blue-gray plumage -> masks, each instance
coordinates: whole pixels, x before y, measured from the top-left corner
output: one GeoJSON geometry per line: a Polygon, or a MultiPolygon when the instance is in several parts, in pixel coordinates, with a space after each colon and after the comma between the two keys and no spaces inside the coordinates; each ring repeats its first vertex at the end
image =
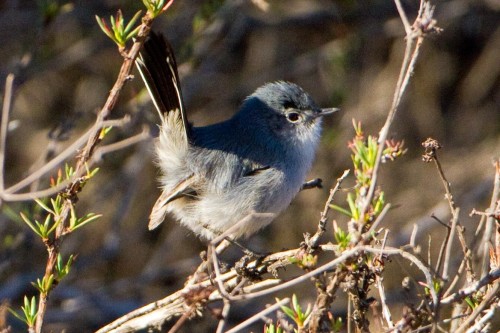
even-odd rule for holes
{"type": "Polygon", "coordinates": [[[286,208],[299,191],[312,164],[320,136],[322,116],[336,111],[338,109],[320,109],[302,88],[292,83],[279,81],[262,86],[246,99],[238,112],[230,120],[204,127],[191,127],[186,120],[174,58],[170,47],[161,35],[152,34],[138,60],[137,65],[162,119],[160,134],[156,148],[159,165],[162,171],[161,181],[163,191],[151,214],[149,228],[154,229],[164,220],[167,213],[171,213],[182,223],[202,238],[213,239],[232,227],[230,235],[235,238],[250,235],[269,223],[278,214],[286,208]]]}

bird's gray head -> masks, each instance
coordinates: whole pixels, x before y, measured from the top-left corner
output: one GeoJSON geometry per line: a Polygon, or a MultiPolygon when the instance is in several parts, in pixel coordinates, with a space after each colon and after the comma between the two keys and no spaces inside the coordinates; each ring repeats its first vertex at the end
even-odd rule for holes
{"type": "Polygon", "coordinates": [[[280,81],[273,83],[269,83],[259,88],[251,95],[246,99],[242,107],[241,112],[245,117],[249,118],[248,126],[261,126],[270,129],[273,134],[283,139],[290,140],[296,143],[309,143],[317,141],[319,137],[321,120],[322,116],[337,111],[337,109],[322,109],[317,106],[308,93],[305,92],[302,88],[295,84],[287,82],[280,81]]]}

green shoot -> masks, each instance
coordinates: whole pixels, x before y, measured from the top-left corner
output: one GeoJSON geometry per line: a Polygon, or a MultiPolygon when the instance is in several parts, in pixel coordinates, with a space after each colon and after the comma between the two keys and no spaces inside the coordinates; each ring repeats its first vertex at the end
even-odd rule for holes
{"type": "Polygon", "coordinates": [[[137,21],[141,14],[141,10],[137,12],[126,26],[121,10],[118,10],[116,16],[116,17],[111,16],[110,18],[111,28],[104,19],[96,15],[96,19],[102,31],[111,39],[121,48],[124,48],[127,42],[131,39],[136,36],[139,30],[140,26],[134,27],[137,21]]]}

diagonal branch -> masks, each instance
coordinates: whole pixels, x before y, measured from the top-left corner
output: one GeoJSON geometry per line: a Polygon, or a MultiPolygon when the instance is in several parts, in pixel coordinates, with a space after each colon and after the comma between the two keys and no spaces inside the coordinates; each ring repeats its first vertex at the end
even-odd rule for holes
{"type": "Polygon", "coordinates": [[[424,40],[425,35],[430,32],[439,31],[435,24],[433,17],[433,9],[427,1],[422,1],[420,5],[419,13],[412,27],[410,27],[399,0],[395,0],[395,2],[405,27],[406,35],[406,46],[405,53],[392,103],[386,121],[379,134],[377,155],[370,187],[364,201],[361,211],[359,225],[363,224],[361,220],[368,210],[374,195],[377,184],[379,169],[381,164],[383,152],[389,132],[403,95],[407,87],[415,66],[419,54],[420,48],[424,40]]]}

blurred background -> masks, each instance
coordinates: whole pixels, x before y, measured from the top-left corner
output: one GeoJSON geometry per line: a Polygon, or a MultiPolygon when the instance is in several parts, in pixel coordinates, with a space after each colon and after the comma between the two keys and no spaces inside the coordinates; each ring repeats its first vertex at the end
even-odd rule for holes
{"type": "MultiPolygon", "coordinates": [[[[342,112],[325,119],[322,140],[310,178],[322,177],[324,188],[301,192],[287,209],[271,225],[244,243],[256,251],[268,252],[297,247],[305,232],[314,233],[330,188],[343,170],[351,167],[347,142],[354,136],[352,118],[362,122],[365,133],[377,135],[388,113],[404,52],[404,30],[393,2],[389,0],[285,0],[267,1],[179,0],[154,23],[154,30],[163,32],[170,40],[176,52],[188,116],[197,127],[230,118],[247,95],[266,82],[286,79],[302,86],[323,107],[340,107],[342,112]]],[[[479,219],[469,216],[471,209],[486,210],[493,187],[493,160],[500,156],[500,3],[495,0],[452,0],[431,2],[436,6],[435,17],[443,32],[426,38],[413,76],[390,133],[391,138],[404,141],[409,152],[400,159],[383,165],[380,184],[393,207],[381,225],[390,229],[389,244],[396,246],[407,244],[414,225],[418,225],[417,243],[422,244],[422,257],[437,253],[446,229],[430,217],[432,213],[446,223],[451,216],[435,166],[423,163],[421,142],[431,136],[443,144],[439,156],[461,212],[460,221],[466,228],[469,244],[477,246],[483,235],[474,236],[479,219]]],[[[126,126],[113,129],[103,144],[119,141],[149,129],[151,138],[102,157],[99,173],[84,187],[76,207],[79,214],[94,212],[104,216],[63,240],[62,253],[79,255],[70,274],[52,293],[44,325],[47,332],[90,332],[132,310],[178,290],[200,261],[199,254],[207,246],[170,218],[152,233],[147,230],[148,215],[159,193],[153,149],[157,118],[135,70],[136,78],[126,85],[111,118],[132,117],[126,126]]],[[[128,21],[142,6],[142,1],[122,0],[39,1],[7,0],[0,2],[0,84],[2,95],[7,73],[15,73],[14,105],[10,116],[4,175],[7,188],[76,140],[93,122],[117,76],[122,59],[113,43],[99,29],[94,15],[107,18],[120,8],[128,21]]],[[[45,246],[16,215],[19,211],[33,211],[33,202],[2,202],[0,221],[0,298],[18,309],[24,295],[36,294],[30,283],[43,276],[46,259],[45,246]]],[[[299,292],[301,303],[313,302],[315,296],[308,285],[304,288],[236,305],[231,312],[231,321],[236,324],[274,301],[274,296],[287,297],[299,292]]],[[[401,293],[401,280],[413,269],[396,260],[385,267],[396,273],[386,276],[389,304],[395,308],[410,297],[401,293]]],[[[204,319],[197,319],[186,326],[184,332],[213,332],[218,321],[208,313],[204,319]]],[[[0,328],[8,322],[14,332],[23,331],[22,323],[0,310],[0,328]]],[[[418,8],[418,1],[404,0],[403,5],[412,22],[418,8]]],[[[346,300],[337,299],[334,314],[345,316],[346,300]]],[[[335,212],[329,215],[344,227],[347,219],[335,212]]],[[[342,193],[334,203],[346,207],[342,193]]],[[[35,186],[47,188],[48,176],[35,186]]],[[[355,183],[352,176],[343,185],[347,189],[355,183]]],[[[330,223],[325,241],[332,240],[330,223]]],[[[254,331],[261,331],[263,324],[258,324],[254,331]]],[[[241,255],[236,251],[226,259],[241,255]]],[[[461,254],[453,264],[460,264],[461,254]]]]}

